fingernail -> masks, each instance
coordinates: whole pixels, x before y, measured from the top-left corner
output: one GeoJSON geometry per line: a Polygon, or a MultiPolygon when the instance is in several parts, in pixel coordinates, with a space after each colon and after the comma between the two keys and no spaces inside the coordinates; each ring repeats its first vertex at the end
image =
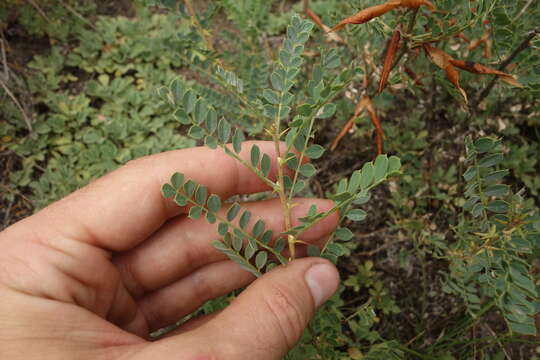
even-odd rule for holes
{"type": "Polygon", "coordinates": [[[318,263],[309,268],[305,274],[305,280],[311,292],[316,307],[318,307],[330,298],[336,290],[339,282],[339,276],[335,267],[327,263],[318,263]]]}

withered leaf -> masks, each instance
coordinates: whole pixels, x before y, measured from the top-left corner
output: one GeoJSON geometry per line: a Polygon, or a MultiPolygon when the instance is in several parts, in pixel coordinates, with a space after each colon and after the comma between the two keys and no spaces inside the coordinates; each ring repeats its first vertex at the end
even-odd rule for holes
{"type": "Polygon", "coordinates": [[[366,109],[368,113],[370,116],[371,121],[375,128],[376,136],[377,153],[378,155],[382,154],[383,135],[384,135],[380,121],[376,113],[374,104],[372,103],[371,99],[367,96],[364,97],[367,98],[367,102],[366,109]]]}
{"type": "Polygon", "coordinates": [[[399,47],[400,39],[401,35],[399,30],[396,29],[388,43],[384,60],[383,67],[380,78],[378,90],[378,95],[382,92],[385,86],[391,70],[393,66],[394,62],[395,55],[399,47]]]}
{"type": "Polygon", "coordinates": [[[459,73],[451,62],[452,58],[445,52],[439,49],[433,47],[427,44],[424,44],[424,48],[426,52],[427,52],[433,63],[446,72],[447,79],[459,90],[465,101],[465,103],[468,103],[468,99],[466,93],[461,87],[459,83],[459,73]]]}
{"type": "Polygon", "coordinates": [[[490,38],[490,31],[486,30],[479,39],[474,39],[469,43],[468,50],[472,51],[480,46],[483,46],[484,50],[483,51],[483,56],[489,59],[492,55],[492,46],[493,42],[490,38]]]}
{"type": "Polygon", "coordinates": [[[523,87],[514,76],[510,74],[494,69],[485,66],[481,64],[469,61],[465,61],[461,60],[451,59],[452,65],[466,71],[477,74],[496,75],[502,80],[514,86],[519,87],[523,87]]]}
{"type": "Polygon", "coordinates": [[[331,145],[331,151],[335,150],[341,140],[353,126],[354,120],[360,116],[365,109],[367,111],[373,124],[375,128],[376,136],[377,153],[380,154],[382,153],[382,147],[383,131],[381,126],[380,121],[376,113],[374,105],[371,100],[369,96],[363,95],[361,99],[356,105],[354,114],[341,130],[334,140],[331,145]]]}
{"type": "Polygon", "coordinates": [[[380,16],[398,7],[417,8],[423,5],[427,6],[431,11],[435,11],[435,8],[433,4],[427,0],[390,0],[383,4],[372,6],[364,9],[354,15],[346,18],[340,22],[330,30],[331,32],[339,30],[349,24],[362,24],[372,19],[380,16]]]}
{"type": "Polygon", "coordinates": [[[366,96],[363,96],[360,101],[356,104],[355,111],[353,115],[349,120],[343,127],[332,143],[330,147],[331,151],[335,150],[341,140],[347,133],[352,127],[355,119],[359,117],[366,108],[367,104],[367,99],[370,99],[366,96]]]}

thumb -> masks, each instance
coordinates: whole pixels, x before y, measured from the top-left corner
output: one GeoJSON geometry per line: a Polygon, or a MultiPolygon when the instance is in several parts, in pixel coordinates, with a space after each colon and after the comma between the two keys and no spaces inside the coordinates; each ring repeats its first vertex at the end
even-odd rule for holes
{"type": "Polygon", "coordinates": [[[219,359],[253,359],[268,360],[281,359],[296,344],[317,308],[336,292],[339,282],[339,276],[335,267],[329,262],[320,258],[306,258],[300,260],[296,260],[285,266],[277,267],[254,282],[227,308],[204,326],[209,338],[215,341],[213,348],[220,354],[219,359]]]}

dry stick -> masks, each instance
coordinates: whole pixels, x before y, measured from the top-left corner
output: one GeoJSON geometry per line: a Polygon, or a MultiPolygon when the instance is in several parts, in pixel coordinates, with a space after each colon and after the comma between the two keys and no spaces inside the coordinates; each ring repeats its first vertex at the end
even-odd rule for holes
{"type": "Polygon", "coordinates": [[[533,0],[529,0],[523,7],[520,11],[516,16],[514,19],[512,19],[511,23],[513,23],[522,16],[531,4],[532,4],[533,0]]]}
{"type": "Polygon", "coordinates": [[[20,196],[23,200],[27,202],[27,204],[33,207],[35,207],[34,206],[31,200],[24,195],[18,191],[11,189],[7,186],[1,183],[0,184],[0,188],[1,188],[5,191],[15,195],[20,196]]]}
{"type": "Polygon", "coordinates": [[[35,0],[25,0],[29,3],[34,7],[37,11],[46,21],[50,23],[51,21],[47,16],[43,10],[39,7],[40,6],[33,1],[35,0]]]}
{"type": "MultiPolygon", "coordinates": [[[[507,66],[524,50],[528,48],[531,41],[534,37],[540,34],[540,26],[533,30],[511,54],[508,58],[499,65],[498,70],[504,71],[507,66]]],[[[480,94],[473,104],[472,108],[477,110],[479,104],[487,97],[494,86],[498,77],[494,76],[493,78],[484,90],[480,94]]]]}
{"type": "Polygon", "coordinates": [[[21,112],[28,128],[30,132],[33,130],[32,127],[31,120],[28,116],[20,103],[9,89],[2,79],[0,79],[0,84],[5,91],[19,109],[21,112]]]}
{"type": "Polygon", "coordinates": [[[511,360],[511,358],[505,347],[503,345],[498,338],[497,335],[488,324],[483,324],[483,325],[494,338],[502,350],[505,355],[507,360],[511,360]]]}
{"type": "Polygon", "coordinates": [[[92,28],[92,29],[97,31],[97,29],[90,21],[85,18],[78,12],[72,7],[68,4],[66,4],[63,0],[59,0],[60,4],[65,8],[72,13],[77,17],[83,22],[92,28]]]}
{"type": "Polygon", "coordinates": [[[2,61],[4,68],[4,80],[7,81],[9,80],[9,69],[7,59],[4,42],[5,42],[3,34],[4,33],[0,31],[0,37],[1,49],[2,61]]]}

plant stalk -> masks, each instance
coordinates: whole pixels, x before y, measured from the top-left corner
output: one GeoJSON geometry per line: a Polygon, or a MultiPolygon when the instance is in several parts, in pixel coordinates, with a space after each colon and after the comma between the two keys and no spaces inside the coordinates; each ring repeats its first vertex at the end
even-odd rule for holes
{"type": "MultiPolygon", "coordinates": [[[[289,231],[292,226],[290,211],[291,207],[285,191],[284,174],[284,168],[286,165],[286,161],[281,157],[280,142],[281,135],[280,124],[280,119],[282,107],[281,100],[280,102],[274,124],[274,129],[272,136],[275,147],[276,156],[277,156],[278,185],[276,189],[281,203],[285,227],[285,231],[289,231]]],[[[288,235],[287,239],[289,251],[289,260],[293,260],[295,257],[295,248],[296,238],[292,235],[288,235]]]]}

